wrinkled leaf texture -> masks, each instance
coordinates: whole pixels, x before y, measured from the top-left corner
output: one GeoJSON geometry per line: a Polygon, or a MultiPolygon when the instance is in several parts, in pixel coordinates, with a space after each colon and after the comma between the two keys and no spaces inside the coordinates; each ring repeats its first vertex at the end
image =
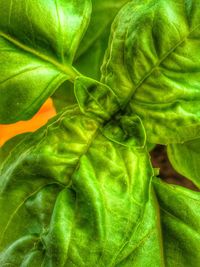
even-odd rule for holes
{"type": "Polygon", "coordinates": [[[80,107],[75,105],[65,109],[45,126],[36,132],[28,135],[13,149],[13,142],[4,147],[5,158],[1,165],[0,184],[0,212],[5,215],[0,219],[0,266],[7,266],[105,266],[128,267],[153,266],[181,266],[186,267],[190,263],[197,267],[200,262],[199,254],[199,213],[200,197],[198,192],[194,192],[177,186],[168,185],[156,178],[151,179],[154,175],[146,148],[144,147],[145,137],[141,121],[135,119],[133,126],[126,115],[109,121],[105,125],[105,120],[108,116],[105,101],[102,102],[102,92],[109,89],[98,82],[96,85],[101,87],[95,99],[90,94],[91,79],[81,80],[75,84],[78,88],[77,92],[84,91],[77,96],[80,107]],[[132,127],[139,129],[133,133],[132,127]]]}
{"type": "Polygon", "coordinates": [[[110,86],[117,95],[122,107],[129,113],[136,113],[143,121],[147,134],[147,140],[152,143],[156,143],[165,144],[186,141],[198,137],[200,128],[200,115],[199,111],[200,99],[200,9],[200,0],[187,1],[183,0],[156,1],[135,0],[137,1],[131,1],[122,8],[112,24],[111,36],[109,42],[109,47],[105,57],[102,72],[102,82],[110,86]]]}
{"type": "Polygon", "coordinates": [[[77,107],[73,106],[59,115],[45,127],[35,133],[28,136],[16,147],[3,163],[1,173],[0,186],[1,190],[0,209],[4,214],[0,222],[1,234],[1,247],[0,262],[1,266],[12,265],[25,266],[129,266],[134,261],[137,266],[141,266],[148,259],[149,266],[161,265],[160,229],[156,226],[159,215],[156,208],[156,201],[150,183],[153,174],[148,155],[142,147],[136,149],[133,144],[129,149],[122,143],[111,141],[102,134],[103,130],[100,123],[93,118],[83,115],[77,107]],[[6,204],[6,213],[4,212],[6,204]]]}

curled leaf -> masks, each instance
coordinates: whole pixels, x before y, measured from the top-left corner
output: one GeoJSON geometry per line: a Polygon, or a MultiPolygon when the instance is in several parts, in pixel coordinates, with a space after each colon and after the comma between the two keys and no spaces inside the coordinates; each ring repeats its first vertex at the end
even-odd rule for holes
{"type": "Polygon", "coordinates": [[[102,72],[102,81],[112,88],[121,104],[124,109],[127,108],[129,113],[137,114],[142,120],[147,133],[147,140],[152,143],[159,143],[166,144],[176,142],[181,142],[195,138],[199,135],[200,125],[200,115],[199,111],[200,99],[200,48],[199,44],[200,38],[200,8],[198,0],[158,1],[153,0],[147,1],[131,1],[124,6],[116,17],[113,23],[112,28],[108,51],[105,57],[102,72]]]}

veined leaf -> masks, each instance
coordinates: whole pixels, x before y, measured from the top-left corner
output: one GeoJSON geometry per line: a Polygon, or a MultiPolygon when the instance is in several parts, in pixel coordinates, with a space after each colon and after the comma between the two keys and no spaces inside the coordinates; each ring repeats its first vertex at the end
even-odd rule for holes
{"type": "MultiPolygon", "coordinates": [[[[136,267],[147,266],[152,267],[177,267],[200,266],[199,232],[200,220],[199,212],[200,194],[177,186],[168,185],[156,178],[151,179],[157,172],[152,168],[146,144],[146,134],[142,123],[146,127],[148,142],[168,143],[198,137],[199,118],[198,107],[192,104],[199,102],[199,59],[195,57],[199,52],[199,4],[197,0],[191,1],[134,0],[128,3],[119,13],[113,24],[109,47],[102,70],[102,83],[81,75],[71,66],[78,45],[88,22],[90,6],[90,1],[46,1],[45,6],[41,0],[33,1],[0,1],[2,3],[0,29],[0,62],[8,52],[9,57],[1,71],[5,79],[0,84],[1,100],[0,117],[7,120],[19,118],[22,112],[28,117],[40,102],[58,86],[68,79],[74,81],[74,92],[72,88],[66,102],[69,106],[36,132],[13,139],[4,146],[0,152],[0,214],[2,214],[0,222],[0,266],[43,267],[136,267]],[[15,99],[12,112],[4,111],[10,108],[9,96],[15,99]],[[23,75],[33,69],[37,72],[27,80],[23,75]],[[14,69],[18,67],[19,62],[20,74],[14,73],[14,69]],[[20,108],[23,102],[26,109],[20,108]],[[75,96],[78,104],[74,104],[75,96]]],[[[91,22],[88,35],[82,55],[98,41],[102,42],[102,30],[110,19],[107,12],[100,29],[91,22]],[[94,40],[90,35],[93,28],[94,40]]],[[[104,6],[104,1],[98,1],[99,7],[104,6]]],[[[94,76],[98,64],[95,63],[94,76]]]]}
{"type": "Polygon", "coordinates": [[[9,123],[21,120],[29,119],[39,108],[46,99],[49,96],[66,80],[74,80],[78,73],[72,66],[72,62],[77,48],[82,37],[87,27],[90,16],[91,4],[89,0],[68,1],[60,0],[49,0],[45,1],[37,0],[24,1],[10,0],[0,0],[0,63],[1,67],[0,72],[0,123],[9,123]]]}
{"type": "Polygon", "coordinates": [[[1,165],[0,182],[0,212],[7,208],[6,212],[0,221],[0,265],[35,266],[60,266],[72,267],[89,266],[108,267],[173,266],[177,264],[182,267],[187,267],[190,261],[195,267],[200,263],[199,252],[199,236],[198,232],[200,221],[198,214],[200,199],[199,193],[175,186],[166,185],[157,179],[153,180],[158,203],[152,189],[152,180],[153,172],[147,151],[144,147],[145,135],[141,120],[137,117],[120,116],[109,118],[106,107],[112,97],[106,98],[107,95],[113,96],[113,92],[108,87],[91,79],[81,77],[75,82],[77,97],[80,108],[76,105],[64,110],[45,126],[36,132],[25,137],[16,148],[12,149],[5,160],[1,165]],[[95,90],[95,86],[102,90],[95,90]],[[104,93],[107,89],[109,94],[104,93]],[[161,213],[160,219],[159,206],[161,213]]]}
{"type": "Polygon", "coordinates": [[[0,182],[1,193],[0,202],[0,212],[4,210],[6,204],[7,212],[0,222],[0,232],[1,247],[0,262],[1,266],[8,264],[20,266],[51,266],[107,266],[128,267],[134,261],[136,266],[141,266],[147,263],[150,266],[161,266],[163,260],[160,243],[160,233],[157,227],[159,220],[159,214],[157,213],[156,202],[151,190],[151,178],[153,174],[148,155],[145,149],[125,146],[117,140],[110,141],[102,133],[102,124],[97,122],[94,118],[81,114],[77,106],[71,108],[64,111],[54,119],[45,127],[27,137],[7,158],[3,165],[0,182]]]}
{"type": "Polygon", "coordinates": [[[112,89],[105,85],[99,82],[87,77],[82,76],[77,78],[76,77],[74,91],[80,110],[85,114],[89,115],[93,117],[94,116],[97,121],[101,121],[104,123],[110,120],[113,115],[118,112],[119,108],[119,104],[116,96],[112,89]]]}
{"type": "Polygon", "coordinates": [[[124,109],[128,104],[128,112],[135,113],[142,118],[147,134],[147,141],[154,143],[160,143],[164,144],[176,142],[181,142],[195,138],[199,135],[200,123],[200,115],[199,111],[200,99],[200,16],[200,4],[199,0],[189,1],[180,0],[176,1],[171,0],[167,1],[158,0],[142,1],[131,1],[122,8],[114,21],[112,27],[112,31],[109,43],[109,48],[105,57],[102,72],[102,82],[108,84],[116,94],[124,109]]]}
{"type": "Polygon", "coordinates": [[[25,137],[26,136],[31,133],[28,132],[26,133],[19,134],[10,139],[1,147],[0,148],[0,168],[1,170],[1,166],[6,159],[14,148],[15,148],[16,145],[22,141],[25,137]]]}
{"type": "MultiPolygon", "coordinates": [[[[92,8],[91,19],[86,32],[77,50],[74,62],[74,66],[83,74],[93,79],[100,80],[101,73],[100,70],[103,60],[104,55],[108,45],[108,41],[109,37],[111,24],[115,16],[120,9],[128,0],[117,0],[119,1],[111,0],[92,0],[92,8]]],[[[73,84],[68,81],[66,81],[52,96],[55,106],[58,111],[67,106],[69,102],[72,103],[76,103],[74,96],[73,88],[73,84]]]]}
{"type": "Polygon", "coordinates": [[[200,140],[198,137],[197,139],[186,142],[182,144],[172,144],[167,147],[167,149],[168,157],[172,165],[176,171],[190,180],[199,188],[200,188],[200,140]]]}
{"type": "Polygon", "coordinates": [[[160,179],[155,179],[153,184],[155,189],[158,200],[160,207],[162,227],[163,239],[163,248],[164,252],[165,266],[169,267],[174,266],[186,267],[189,266],[199,266],[200,262],[200,249],[199,245],[200,239],[200,215],[199,211],[200,207],[200,193],[184,188],[180,186],[170,185],[161,181],[160,179]]]}

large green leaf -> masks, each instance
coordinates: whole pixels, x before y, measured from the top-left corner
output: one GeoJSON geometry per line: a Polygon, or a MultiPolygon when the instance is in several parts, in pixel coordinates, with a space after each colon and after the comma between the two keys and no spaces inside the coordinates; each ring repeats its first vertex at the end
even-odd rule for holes
{"type": "Polygon", "coordinates": [[[199,188],[200,188],[200,140],[198,137],[197,139],[186,142],[182,144],[172,144],[168,146],[167,151],[169,159],[172,165],[176,171],[184,176],[190,180],[199,188]]]}
{"type": "Polygon", "coordinates": [[[37,0],[24,1],[10,0],[0,0],[0,96],[0,123],[8,123],[30,118],[39,108],[46,98],[50,95],[66,80],[74,80],[78,73],[72,66],[72,62],[77,48],[82,37],[87,27],[90,16],[91,4],[89,0],[80,0],[76,1],[72,0],[67,1],[61,0],[49,0],[45,1],[37,0]]]}
{"type": "Polygon", "coordinates": [[[80,109],[76,104],[64,110],[37,132],[27,135],[14,149],[11,144],[11,150],[1,166],[0,181],[0,213],[4,215],[0,221],[0,263],[2,267],[8,265],[12,266],[75,267],[88,266],[109,267],[174,266],[187,267],[190,262],[194,266],[198,266],[200,262],[199,243],[199,233],[200,219],[198,213],[200,202],[199,192],[195,192],[176,186],[170,186],[154,178],[154,184],[157,200],[152,189],[152,180],[153,172],[145,144],[146,138],[140,117],[120,114],[112,116],[118,105],[113,103],[116,98],[110,88],[91,79],[80,77],[75,80],[75,90],[80,109]],[[112,107],[109,115],[108,106],[112,107]]]}
{"type": "Polygon", "coordinates": [[[77,107],[73,107],[64,111],[37,132],[27,136],[21,144],[12,151],[4,163],[1,173],[0,186],[1,190],[0,205],[0,212],[5,215],[0,219],[0,246],[1,250],[0,259],[0,266],[69,266],[107,266],[128,267],[134,262],[135,266],[162,266],[162,256],[159,224],[159,215],[157,211],[156,202],[151,190],[151,178],[153,174],[148,155],[143,147],[135,148],[134,136],[128,136],[133,140],[128,148],[123,140],[110,140],[102,134],[103,130],[101,123],[92,118],[82,114],[77,107]]]}
{"type": "Polygon", "coordinates": [[[159,179],[154,179],[154,186],[160,207],[162,227],[163,239],[163,244],[165,264],[166,267],[173,267],[171,266],[184,267],[193,266],[195,267],[200,265],[200,215],[199,211],[200,209],[200,193],[178,186],[166,184],[159,179]]]}
{"type": "MultiPolygon", "coordinates": [[[[82,73],[87,76],[94,79],[99,80],[101,75],[100,70],[103,60],[104,55],[108,45],[108,41],[109,37],[111,24],[116,14],[119,10],[128,0],[120,0],[116,1],[110,0],[92,0],[92,10],[91,19],[87,30],[81,42],[76,54],[74,62],[74,66],[82,73]]],[[[66,81],[54,94],[52,97],[57,111],[59,111],[68,105],[69,101],[72,103],[76,103],[73,92],[73,84],[68,81],[66,81]]]]}
{"type": "Polygon", "coordinates": [[[200,113],[199,111],[200,99],[200,0],[191,0],[187,1],[181,0],[176,1],[172,0],[167,1],[159,0],[142,1],[136,0],[129,3],[124,6],[116,17],[112,25],[111,36],[109,42],[109,48],[105,57],[102,72],[102,82],[107,83],[114,91],[118,97],[124,109],[128,104],[128,112],[135,113],[139,115],[143,121],[149,142],[167,144],[165,143],[180,142],[194,138],[199,135],[200,125],[200,113]]]}
{"type": "Polygon", "coordinates": [[[99,121],[99,120],[104,123],[109,122],[113,115],[114,114],[119,110],[119,104],[115,94],[114,93],[111,88],[99,82],[87,77],[81,76],[75,79],[75,87],[74,91],[79,107],[82,112],[95,118],[95,120],[99,121]]]}

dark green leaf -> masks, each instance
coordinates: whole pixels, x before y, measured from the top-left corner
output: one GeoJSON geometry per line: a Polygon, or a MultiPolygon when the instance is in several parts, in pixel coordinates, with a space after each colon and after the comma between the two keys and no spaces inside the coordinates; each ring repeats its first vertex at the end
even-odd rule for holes
{"type": "Polygon", "coordinates": [[[75,95],[78,102],[80,108],[82,112],[86,114],[91,116],[95,116],[95,119],[98,120],[108,121],[114,113],[115,114],[119,109],[119,104],[115,94],[114,93],[109,87],[105,85],[90,78],[84,77],[85,76],[81,76],[75,79],[75,95]]]}
{"type": "Polygon", "coordinates": [[[182,144],[172,144],[168,146],[167,150],[169,159],[172,165],[176,171],[190,180],[199,188],[200,188],[200,140],[199,138],[197,139],[186,142],[182,144]]]}
{"type": "Polygon", "coordinates": [[[115,16],[120,9],[124,4],[128,2],[128,0],[92,0],[92,11],[90,23],[83,39],[77,52],[75,64],[80,72],[92,78],[99,80],[100,76],[100,68],[102,64],[104,54],[107,48],[111,25],[115,16]]]}
{"type": "Polygon", "coordinates": [[[51,97],[53,101],[54,106],[57,112],[61,111],[63,108],[67,108],[66,107],[77,103],[76,98],[74,94],[74,84],[68,81],[65,81],[55,92],[51,97]]]}

